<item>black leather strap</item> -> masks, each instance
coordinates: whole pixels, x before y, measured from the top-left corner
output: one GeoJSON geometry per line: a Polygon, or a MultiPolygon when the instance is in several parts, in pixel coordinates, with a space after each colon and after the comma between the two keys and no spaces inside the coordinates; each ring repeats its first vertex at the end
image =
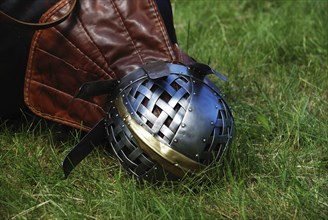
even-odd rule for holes
{"type": "Polygon", "coordinates": [[[34,23],[26,22],[21,20],[15,19],[17,18],[12,17],[0,10],[0,22],[10,24],[21,27],[25,28],[30,29],[36,30],[49,28],[61,23],[62,22],[67,19],[74,9],[76,5],[77,1],[78,0],[70,0],[70,8],[68,12],[66,14],[59,18],[53,21],[42,23],[34,23]]]}
{"type": "Polygon", "coordinates": [[[105,123],[105,119],[102,119],[102,120],[98,122],[96,126],[94,126],[90,132],[86,134],[78,144],[72,148],[70,152],[68,153],[63,162],[62,167],[66,178],[71,172],[86,156],[90,154],[95,147],[99,145],[104,141],[106,136],[105,123]]]}
{"type": "Polygon", "coordinates": [[[84,99],[100,95],[109,94],[114,90],[119,83],[120,82],[116,79],[113,79],[109,80],[102,80],[89,82],[82,84],[82,85],[79,89],[78,93],[76,94],[74,98],[84,99]]]}

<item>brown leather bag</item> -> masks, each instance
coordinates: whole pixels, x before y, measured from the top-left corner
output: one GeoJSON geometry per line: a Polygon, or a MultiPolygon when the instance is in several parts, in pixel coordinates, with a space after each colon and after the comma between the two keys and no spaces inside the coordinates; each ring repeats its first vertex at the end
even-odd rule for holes
{"type": "MultiPolygon", "coordinates": [[[[88,130],[104,117],[106,110],[106,96],[92,98],[87,101],[73,98],[78,91],[80,86],[85,82],[116,78],[120,78],[146,63],[156,60],[179,62],[190,62],[183,55],[176,45],[171,44],[162,19],[154,0],[133,1],[129,0],[79,0],[70,18],[60,24],[51,28],[37,31],[34,35],[31,46],[25,81],[24,95],[25,103],[36,115],[77,128],[88,130]]],[[[70,8],[70,0],[61,0],[41,17],[40,23],[50,22],[64,15],[70,8]]]]}

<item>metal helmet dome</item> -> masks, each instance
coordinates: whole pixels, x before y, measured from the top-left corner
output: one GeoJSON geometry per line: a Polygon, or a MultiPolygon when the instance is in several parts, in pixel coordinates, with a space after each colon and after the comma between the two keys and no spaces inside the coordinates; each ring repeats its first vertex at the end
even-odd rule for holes
{"type": "Polygon", "coordinates": [[[220,91],[205,75],[212,73],[217,73],[207,65],[197,64],[190,66],[159,61],[148,64],[123,78],[111,96],[108,113],[105,122],[105,126],[111,149],[127,171],[139,180],[148,180],[155,181],[167,179],[172,180],[180,179],[186,174],[198,172],[213,163],[219,161],[223,153],[231,143],[234,123],[232,114],[220,91]]]}

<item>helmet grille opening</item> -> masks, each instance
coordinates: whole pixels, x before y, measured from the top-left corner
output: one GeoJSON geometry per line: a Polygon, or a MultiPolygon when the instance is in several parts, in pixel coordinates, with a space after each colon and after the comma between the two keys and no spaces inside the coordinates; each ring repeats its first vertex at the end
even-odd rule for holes
{"type": "Polygon", "coordinates": [[[128,97],[133,108],[143,123],[147,125],[149,129],[167,143],[171,143],[175,133],[181,124],[184,115],[188,106],[191,92],[191,87],[190,82],[182,76],[174,75],[169,75],[165,80],[153,81],[147,79],[130,90],[128,97]]]}
{"type": "Polygon", "coordinates": [[[128,133],[130,132],[121,125],[113,125],[108,128],[112,131],[113,137],[111,143],[114,150],[122,164],[124,166],[131,172],[136,174],[138,176],[146,173],[150,171],[154,166],[154,164],[148,156],[139,148],[137,146],[133,139],[131,139],[132,136],[128,133]]]}
{"type": "Polygon", "coordinates": [[[217,107],[218,109],[216,122],[214,122],[213,130],[212,131],[209,137],[203,150],[203,154],[200,159],[200,162],[204,164],[209,164],[213,161],[217,160],[221,157],[229,136],[232,132],[232,128],[230,122],[228,119],[232,117],[229,113],[226,108],[226,106],[221,98],[218,98],[218,103],[217,107]]]}

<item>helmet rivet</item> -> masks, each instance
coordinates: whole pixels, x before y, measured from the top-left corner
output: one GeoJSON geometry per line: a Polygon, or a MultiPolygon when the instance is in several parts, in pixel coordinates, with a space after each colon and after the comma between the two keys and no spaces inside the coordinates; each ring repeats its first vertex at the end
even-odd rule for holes
{"type": "Polygon", "coordinates": [[[177,164],[173,164],[177,167],[180,165],[176,163],[177,164]]]}
{"type": "Polygon", "coordinates": [[[133,82],[131,79],[130,83],[132,84],[133,82]]]}
{"type": "Polygon", "coordinates": [[[179,141],[176,139],[172,140],[176,143],[179,141]]]}
{"type": "Polygon", "coordinates": [[[126,127],[124,126],[126,125],[122,125],[122,128],[126,127]]]}
{"type": "Polygon", "coordinates": [[[155,170],[157,170],[157,167],[154,167],[155,170]]]}
{"type": "Polygon", "coordinates": [[[197,154],[194,156],[198,157],[200,155],[197,154]]]}
{"type": "Polygon", "coordinates": [[[121,83],[121,81],[119,80],[116,82],[121,83]]]}
{"type": "Polygon", "coordinates": [[[192,109],[190,106],[188,109],[191,113],[192,109]]]}
{"type": "Polygon", "coordinates": [[[203,142],[206,142],[206,139],[204,137],[203,142]]]}
{"type": "Polygon", "coordinates": [[[214,125],[214,122],[212,120],[210,124],[213,125],[214,125]]]}
{"type": "Polygon", "coordinates": [[[198,93],[194,92],[193,95],[196,95],[198,93]]]}
{"type": "Polygon", "coordinates": [[[183,127],[187,126],[183,123],[180,125],[183,127]]]}
{"type": "Polygon", "coordinates": [[[130,122],[126,125],[130,126],[130,122]]]}
{"type": "Polygon", "coordinates": [[[120,115],[117,114],[114,116],[118,117],[120,115]]]}
{"type": "Polygon", "coordinates": [[[130,138],[133,138],[133,135],[130,135],[130,138]]]}
{"type": "Polygon", "coordinates": [[[218,106],[216,104],[215,108],[218,109],[218,106]]]}
{"type": "Polygon", "coordinates": [[[124,93],[123,95],[122,93],[122,97],[125,97],[124,93]]]}

